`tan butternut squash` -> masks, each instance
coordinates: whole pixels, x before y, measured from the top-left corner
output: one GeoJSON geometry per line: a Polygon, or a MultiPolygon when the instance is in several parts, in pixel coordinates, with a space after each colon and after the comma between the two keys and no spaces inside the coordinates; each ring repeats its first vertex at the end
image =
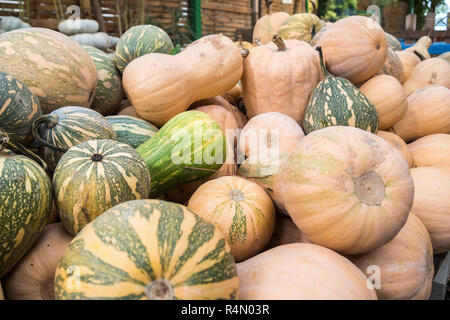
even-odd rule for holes
{"type": "Polygon", "coordinates": [[[426,87],[432,85],[438,85],[450,88],[450,64],[443,60],[438,58],[431,58],[423,61],[416,65],[412,71],[408,79],[403,84],[404,89],[407,96],[413,93],[418,90],[426,87]]]}
{"type": "Polygon", "coordinates": [[[414,162],[413,157],[408,147],[408,146],[404,140],[394,133],[386,131],[379,130],[377,133],[378,136],[382,138],[388,142],[396,149],[401,153],[410,168],[414,167],[414,162]]]}
{"type": "Polygon", "coordinates": [[[404,50],[411,52],[417,51],[418,53],[426,59],[428,59],[431,57],[428,51],[428,50],[432,43],[432,39],[430,37],[426,36],[422,36],[414,45],[404,50]]]}
{"type": "Polygon", "coordinates": [[[411,73],[415,66],[421,62],[420,58],[415,54],[409,51],[397,51],[396,53],[402,64],[403,68],[403,76],[402,83],[404,83],[410,77],[411,73]]]}
{"type": "Polygon", "coordinates": [[[450,167],[450,134],[432,134],[421,138],[411,143],[407,146],[409,150],[412,155],[414,161],[414,165],[418,167],[425,167],[429,166],[434,167],[450,167]]]}

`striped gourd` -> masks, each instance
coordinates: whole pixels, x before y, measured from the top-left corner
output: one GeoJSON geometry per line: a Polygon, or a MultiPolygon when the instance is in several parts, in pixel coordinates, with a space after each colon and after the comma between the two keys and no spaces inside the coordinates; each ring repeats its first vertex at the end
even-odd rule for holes
{"type": "Polygon", "coordinates": [[[95,65],[90,57],[83,48],[64,34],[46,28],[28,28],[11,31],[0,35],[0,70],[11,75],[24,82],[38,96],[43,113],[46,114],[60,107],[73,105],[85,107],[89,107],[95,95],[97,80],[95,65]]]}
{"type": "Polygon", "coordinates": [[[84,228],[72,241],[58,265],[55,276],[55,299],[126,299],[130,300],[145,299],[190,299],[194,300],[213,299],[238,299],[238,281],[236,265],[229,248],[222,234],[215,225],[206,221],[185,206],[159,200],[134,200],[113,207],[84,228]]]}
{"type": "Polygon", "coordinates": [[[102,115],[95,111],[87,108],[79,107],[65,107],[56,110],[49,114],[39,117],[34,124],[34,134],[36,139],[43,144],[40,149],[40,154],[46,162],[51,170],[54,170],[59,160],[65,151],[82,142],[95,139],[111,139],[116,140],[117,136],[112,126],[102,115]]]}
{"type": "Polygon", "coordinates": [[[65,227],[71,234],[76,235],[86,225],[104,212],[117,204],[131,200],[148,198],[150,191],[150,175],[142,158],[133,148],[128,145],[112,140],[92,140],[84,142],[68,150],[63,156],[56,167],[53,178],[54,196],[61,219],[65,227]]]}
{"type": "Polygon", "coordinates": [[[171,40],[165,31],[156,26],[150,25],[139,25],[131,28],[121,36],[116,47],[115,60],[118,70],[123,73],[127,65],[133,60],[141,56],[151,53],[158,53],[171,54],[174,48],[171,40]]]}
{"type": "Polygon", "coordinates": [[[16,155],[10,151],[2,150],[2,146],[0,146],[0,263],[0,278],[4,276],[21,258],[33,244],[38,237],[45,224],[50,213],[52,198],[51,183],[49,178],[43,169],[34,161],[22,155],[16,155]]]}
{"type": "Polygon", "coordinates": [[[153,198],[157,197],[173,187],[191,181],[207,177],[219,169],[224,164],[226,157],[226,139],[218,123],[205,113],[198,111],[187,111],[177,115],[170,120],[149,140],[136,149],[141,154],[145,161],[152,177],[151,196],[153,198]]]}
{"type": "Polygon", "coordinates": [[[310,43],[314,37],[314,35],[327,25],[315,15],[311,13],[299,13],[290,17],[281,27],[278,32],[278,34],[283,40],[293,39],[310,43]]]}
{"type": "Polygon", "coordinates": [[[145,120],[130,116],[125,116],[119,115],[117,116],[109,116],[105,118],[108,120],[113,127],[116,133],[117,137],[117,141],[125,143],[135,148],[136,148],[148,140],[156,134],[158,130],[158,128],[149,122],[145,120]]]}
{"type": "Polygon", "coordinates": [[[42,113],[38,99],[23,82],[10,75],[4,73],[0,71],[0,128],[2,129],[9,135],[10,139],[22,144],[27,145],[32,142],[32,124],[35,119],[43,114],[42,113]]]}
{"type": "Polygon", "coordinates": [[[122,85],[121,75],[116,66],[114,59],[104,52],[94,47],[88,46],[84,46],[85,49],[91,57],[96,67],[98,80],[94,99],[91,106],[92,109],[104,115],[109,115],[115,113],[120,106],[124,93],[122,85]]]}
{"type": "Polygon", "coordinates": [[[373,133],[377,133],[379,121],[378,113],[375,107],[363,93],[348,80],[340,77],[336,77],[329,73],[325,67],[321,48],[318,47],[322,69],[325,79],[320,82],[314,90],[310,99],[303,121],[303,128],[306,134],[316,130],[331,126],[347,126],[356,127],[373,133]]]}

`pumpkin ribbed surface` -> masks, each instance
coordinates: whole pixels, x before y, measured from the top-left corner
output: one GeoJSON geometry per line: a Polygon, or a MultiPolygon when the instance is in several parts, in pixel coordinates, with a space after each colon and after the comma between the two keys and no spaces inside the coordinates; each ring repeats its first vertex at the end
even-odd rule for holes
{"type": "Polygon", "coordinates": [[[134,117],[128,116],[121,116],[110,116],[105,119],[111,124],[115,131],[117,136],[117,141],[125,143],[135,148],[136,148],[148,140],[155,135],[158,130],[158,128],[145,120],[134,117]]]}
{"type": "Polygon", "coordinates": [[[322,21],[315,15],[311,13],[300,13],[292,16],[281,26],[278,32],[278,35],[285,40],[290,39],[294,39],[310,43],[315,34],[325,27],[325,23],[322,21]]]}
{"type": "Polygon", "coordinates": [[[415,166],[420,167],[430,166],[435,167],[443,166],[444,167],[450,167],[450,134],[432,134],[421,138],[411,143],[407,146],[412,155],[414,162],[415,166]]]}

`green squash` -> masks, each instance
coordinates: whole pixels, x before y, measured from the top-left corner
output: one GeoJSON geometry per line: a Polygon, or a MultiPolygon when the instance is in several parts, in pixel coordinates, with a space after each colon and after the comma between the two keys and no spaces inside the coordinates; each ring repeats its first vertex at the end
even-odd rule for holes
{"type": "Polygon", "coordinates": [[[207,177],[222,167],[225,162],[226,156],[226,140],[220,125],[204,112],[196,111],[187,111],[177,115],[170,120],[149,140],[136,149],[141,154],[145,161],[152,177],[151,198],[156,198],[173,187],[195,180],[207,177]]]}
{"type": "Polygon", "coordinates": [[[120,203],[132,200],[149,198],[150,190],[150,176],[145,163],[140,155],[131,146],[112,140],[90,140],[73,147],[64,154],[56,167],[53,178],[54,198],[62,221],[65,227],[74,236],[90,222],[107,210],[120,203]]]}
{"type": "Polygon", "coordinates": [[[395,51],[399,51],[403,50],[402,46],[399,40],[394,36],[393,35],[386,32],[385,31],[385,35],[388,43],[388,47],[389,47],[395,51]]]}
{"type": "Polygon", "coordinates": [[[41,143],[40,154],[48,165],[50,170],[54,170],[59,160],[66,151],[72,147],[82,142],[95,139],[111,139],[116,140],[117,136],[112,126],[102,115],[95,111],[87,108],[79,107],[64,107],[54,111],[50,114],[39,117],[34,123],[34,137],[41,143]]]}
{"type": "Polygon", "coordinates": [[[32,132],[32,124],[35,119],[42,115],[39,100],[35,94],[21,81],[10,75],[4,73],[0,71],[0,128],[6,132],[11,140],[28,146],[32,141],[33,137],[32,132]]]}
{"type": "Polygon", "coordinates": [[[149,25],[138,25],[140,26],[135,26],[126,31],[120,38],[116,47],[115,61],[118,69],[122,73],[130,62],[135,59],[146,54],[153,53],[171,54],[174,48],[173,44],[166,32],[157,26],[149,25]]]}
{"type": "Polygon", "coordinates": [[[282,25],[277,34],[284,40],[293,39],[310,43],[316,34],[327,25],[315,15],[311,13],[300,13],[292,16],[282,25]]]}
{"type": "Polygon", "coordinates": [[[315,88],[310,99],[303,121],[303,128],[306,134],[316,130],[331,126],[350,126],[359,128],[373,133],[377,133],[379,121],[378,113],[375,107],[363,93],[348,80],[340,77],[335,77],[326,70],[324,63],[322,51],[320,47],[318,47],[321,65],[325,78],[315,88]]]}
{"type": "Polygon", "coordinates": [[[94,47],[88,46],[83,46],[91,57],[95,65],[97,72],[97,85],[94,99],[90,108],[104,115],[109,115],[115,113],[119,108],[124,94],[121,77],[121,74],[117,68],[114,59],[112,58],[102,51],[94,47]]]}
{"type": "Polygon", "coordinates": [[[147,141],[157,133],[158,128],[149,122],[145,120],[130,116],[126,116],[118,115],[116,116],[110,116],[106,117],[107,121],[112,125],[116,133],[117,137],[117,141],[125,143],[135,148],[139,147],[142,144],[147,141]]]}
{"type": "Polygon", "coordinates": [[[159,200],[134,200],[116,206],[107,211],[87,226],[72,240],[59,263],[55,275],[55,299],[86,300],[90,299],[127,300],[149,299],[154,300],[193,300],[238,299],[238,283],[237,268],[229,247],[219,229],[213,224],[203,219],[185,206],[159,200]]]}

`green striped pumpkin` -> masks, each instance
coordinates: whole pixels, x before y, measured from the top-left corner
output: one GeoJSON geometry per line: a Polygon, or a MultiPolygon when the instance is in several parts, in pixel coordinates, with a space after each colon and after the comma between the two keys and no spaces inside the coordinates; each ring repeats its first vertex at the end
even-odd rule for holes
{"type": "Polygon", "coordinates": [[[219,169],[225,163],[226,155],[226,140],[220,125],[204,112],[196,111],[187,111],[177,115],[170,120],[149,140],[136,149],[141,154],[145,161],[152,177],[151,198],[158,197],[168,190],[174,187],[187,182],[207,177],[219,169]]]}
{"type": "Polygon", "coordinates": [[[0,128],[4,130],[9,136],[14,141],[28,146],[32,141],[32,125],[34,120],[42,114],[39,101],[32,91],[21,81],[10,75],[4,73],[0,71],[0,128]]]}
{"type": "Polygon", "coordinates": [[[117,137],[117,141],[125,143],[135,148],[139,147],[142,144],[147,141],[157,133],[158,128],[149,122],[145,120],[130,116],[125,116],[119,115],[117,116],[110,116],[106,117],[115,130],[117,137]]]}
{"type": "Polygon", "coordinates": [[[90,222],[107,210],[120,203],[131,200],[148,198],[150,191],[150,175],[142,158],[133,148],[128,145],[112,140],[92,140],[81,143],[67,151],[60,160],[55,170],[53,180],[54,197],[62,221],[65,227],[71,234],[75,235],[90,222]]]}
{"type": "Polygon", "coordinates": [[[193,300],[238,299],[238,281],[236,264],[222,234],[214,224],[206,221],[185,206],[159,200],[134,200],[116,206],[107,211],[87,226],[73,239],[58,265],[55,276],[55,299],[126,299],[130,300],[145,299],[189,299],[193,300]]]}
{"type": "Polygon", "coordinates": [[[95,111],[87,108],[79,107],[65,107],[56,110],[49,114],[42,116],[35,121],[35,126],[34,135],[41,143],[45,143],[48,145],[42,145],[40,149],[40,154],[49,166],[50,170],[54,170],[59,160],[65,152],[72,147],[82,142],[95,139],[111,139],[116,140],[117,136],[112,126],[102,115],[95,111]]]}
{"type": "Polygon", "coordinates": [[[120,38],[116,47],[115,61],[118,69],[122,74],[126,67],[132,60],[149,53],[156,53],[171,54],[174,47],[171,40],[165,31],[158,27],[153,25],[138,25],[140,26],[135,26],[126,31],[120,38]]]}
{"type": "Polygon", "coordinates": [[[315,88],[310,99],[303,121],[303,128],[306,134],[316,130],[331,126],[347,126],[356,127],[373,133],[377,133],[379,120],[376,108],[364,94],[348,80],[340,77],[335,77],[326,70],[324,65],[322,51],[319,46],[321,65],[325,78],[315,88]]]}
{"type": "Polygon", "coordinates": [[[320,30],[326,26],[324,22],[315,15],[311,13],[300,13],[292,16],[282,25],[277,34],[284,40],[293,39],[310,43],[314,37],[320,30]]]}
{"type": "Polygon", "coordinates": [[[50,212],[52,201],[52,195],[51,182],[45,171],[34,161],[22,155],[16,155],[9,151],[4,150],[0,152],[0,278],[4,276],[23,256],[36,240],[45,225],[50,212]]]}
{"type": "Polygon", "coordinates": [[[83,46],[91,57],[96,67],[98,80],[94,99],[90,108],[104,115],[109,115],[115,113],[120,106],[124,94],[121,77],[121,74],[117,68],[114,59],[104,52],[94,47],[88,46],[83,46]]]}

